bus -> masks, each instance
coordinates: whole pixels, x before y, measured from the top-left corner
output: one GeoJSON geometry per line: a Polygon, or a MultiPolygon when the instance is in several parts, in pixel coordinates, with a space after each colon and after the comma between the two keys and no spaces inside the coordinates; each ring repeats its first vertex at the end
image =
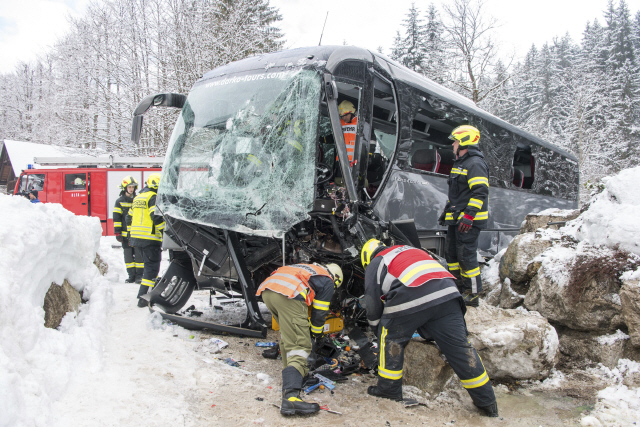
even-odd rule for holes
{"type": "Polygon", "coordinates": [[[132,141],[140,141],[143,114],[153,107],[173,107],[181,110],[167,149],[157,201],[167,223],[164,246],[171,249],[172,264],[149,298],[166,315],[176,315],[193,289],[241,290],[248,304],[247,320],[239,328],[264,331],[265,324],[256,308],[255,287],[279,265],[302,262],[339,263],[345,274],[344,284],[332,303],[332,310],[357,316],[358,298],[362,295],[364,274],[358,253],[366,240],[376,237],[388,244],[408,243],[442,257],[447,229],[436,223],[447,201],[447,177],[455,159],[448,136],[455,127],[465,124],[476,126],[481,134],[479,145],[490,170],[489,223],[480,235],[479,250],[487,257],[507,246],[527,214],[550,208],[572,209],[578,206],[579,175],[577,157],[480,109],[471,101],[375,52],[349,46],[319,46],[259,55],[213,69],[196,82],[187,96],[180,94],[157,94],[146,97],[134,111],[132,141]],[[355,147],[347,152],[337,106],[346,99],[356,106],[355,147]]]}

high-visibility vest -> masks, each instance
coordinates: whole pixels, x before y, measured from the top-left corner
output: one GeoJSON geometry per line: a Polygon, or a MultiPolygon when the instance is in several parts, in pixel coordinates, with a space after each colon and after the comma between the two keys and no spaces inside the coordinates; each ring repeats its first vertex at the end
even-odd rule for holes
{"type": "Polygon", "coordinates": [[[152,216],[155,210],[155,205],[150,208],[148,205],[150,198],[157,194],[153,191],[145,191],[134,198],[129,214],[132,216],[132,222],[129,230],[129,237],[132,238],[158,241],[162,242],[162,231],[155,226],[152,216]]]}
{"type": "Polygon", "coordinates": [[[377,274],[380,280],[383,265],[387,267],[387,274],[382,285],[383,293],[388,292],[394,279],[396,279],[408,287],[417,287],[426,283],[431,280],[447,278],[456,279],[444,267],[425,252],[410,246],[405,246],[397,245],[386,249],[379,253],[376,257],[380,256],[384,259],[381,263],[377,274]]]}
{"type": "Polygon", "coordinates": [[[260,296],[262,292],[266,289],[279,293],[290,298],[295,298],[298,294],[302,294],[307,305],[311,306],[315,297],[315,292],[309,284],[309,279],[313,276],[320,275],[332,278],[327,270],[319,266],[308,264],[296,264],[288,266],[283,266],[274,271],[271,276],[261,283],[255,295],[260,296]]]}
{"type": "MultiPolygon", "coordinates": [[[[353,161],[355,146],[356,133],[357,125],[357,117],[354,117],[350,123],[346,123],[341,118],[341,124],[349,161],[353,161]]],[[[338,157],[335,158],[338,160],[338,157]]]]}

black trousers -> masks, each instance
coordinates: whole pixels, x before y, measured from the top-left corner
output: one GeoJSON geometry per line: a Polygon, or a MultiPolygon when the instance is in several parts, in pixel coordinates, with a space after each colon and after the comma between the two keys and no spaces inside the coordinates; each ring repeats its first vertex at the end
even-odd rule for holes
{"type": "Polygon", "coordinates": [[[124,260],[126,267],[129,279],[133,280],[133,281],[142,279],[144,267],[144,263],[143,259],[142,248],[129,246],[129,238],[124,238],[122,242],[122,246],[124,255],[124,260]]]}
{"type": "Polygon", "coordinates": [[[480,229],[474,225],[467,233],[460,233],[457,228],[457,225],[450,225],[446,236],[445,245],[445,256],[450,273],[456,277],[456,283],[461,293],[468,291],[474,294],[482,292],[482,283],[479,266],[477,259],[478,238],[480,233],[480,229]]]}
{"type": "Polygon", "coordinates": [[[162,250],[160,245],[149,245],[139,248],[142,252],[144,265],[144,271],[142,277],[141,285],[151,287],[155,286],[155,282],[159,272],[160,267],[162,250]]]}
{"type": "Polygon", "coordinates": [[[416,330],[423,336],[429,336],[433,338],[476,405],[480,407],[489,406],[495,402],[495,396],[493,388],[483,364],[474,347],[469,343],[463,309],[464,305],[460,297],[412,314],[389,319],[382,318],[378,331],[379,345],[378,388],[387,394],[402,397],[402,381],[404,357],[404,349],[416,330]]]}

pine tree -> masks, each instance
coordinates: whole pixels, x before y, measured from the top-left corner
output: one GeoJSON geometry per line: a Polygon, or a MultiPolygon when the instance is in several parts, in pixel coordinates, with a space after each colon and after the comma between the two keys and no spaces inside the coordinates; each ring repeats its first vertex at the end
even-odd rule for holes
{"type": "Polygon", "coordinates": [[[425,29],[419,11],[413,2],[405,18],[402,25],[404,29],[404,37],[401,37],[399,31],[394,41],[392,57],[411,70],[421,73],[425,66],[426,57],[425,46],[425,29]]]}
{"type": "Polygon", "coordinates": [[[450,80],[449,71],[450,73],[450,67],[448,59],[447,44],[445,37],[445,27],[434,4],[430,3],[426,13],[426,18],[427,22],[424,28],[424,40],[423,42],[425,57],[422,67],[422,73],[429,78],[443,85],[450,80]]]}

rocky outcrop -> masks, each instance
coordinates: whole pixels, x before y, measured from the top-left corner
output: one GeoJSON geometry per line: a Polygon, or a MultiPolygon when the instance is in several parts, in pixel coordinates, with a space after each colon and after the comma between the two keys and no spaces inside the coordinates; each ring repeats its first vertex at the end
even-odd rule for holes
{"type": "Polygon", "coordinates": [[[624,280],[620,292],[620,296],[623,319],[628,328],[629,333],[632,344],[637,347],[640,347],[640,283],[636,280],[624,280]]]}
{"type": "Polygon", "coordinates": [[[45,296],[43,308],[45,312],[45,327],[54,329],[58,327],[66,313],[72,311],[78,311],[82,301],[79,292],[71,286],[65,278],[62,285],[52,284],[45,296]]]}
{"type": "Polygon", "coordinates": [[[550,209],[539,213],[528,214],[522,224],[520,230],[520,234],[534,232],[541,228],[553,228],[557,229],[564,224],[548,225],[549,223],[560,222],[566,222],[575,219],[579,216],[580,212],[579,210],[568,210],[550,209]]]}
{"type": "Polygon", "coordinates": [[[102,260],[100,256],[96,252],[96,258],[95,256],[94,264],[98,269],[101,275],[103,276],[108,272],[108,268],[109,268],[108,264],[102,260]]]}
{"type": "Polygon", "coordinates": [[[530,283],[529,290],[524,300],[524,307],[529,310],[536,311],[551,321],[559,323],[571,329],[585,331],[595,331],[601,333],[612,332],[624,326],[620,298],[617,294],[619,287],[616,277],[601,277],[597,279],[588,277],[577,286],[565,283],[564,277],[554,273],[547,273],[544,265],[530,283]]]}
{"type": "Polygon", "coordinates": [[[469,339],[478,352],[489,375],[493,379],[505,380],[522,379],[532,379],[539,380],[547,378],[558,360],[558,336],[555,330],[548,321],[537,313],[523,310],[506,310],[481,304],[479,308],[469,308],[465,317],[469,333],[469,339]]]}
{"type": "Polygon", "coordinates": [[[611,369],[617,366],[618,360],[625,357],[625,351],[630,337],[619,330],[612,334],[604,335],[598,335],[591,332],[581,332],[568,329],[564,329],[559,334],[560,350],[563,355],[567,356],[576,361],[588,361],[602,364],[611,369]]]}
{"type": "Polygon", "coordinates": [[[405,348],[403,376],[403,385],[416,387],[431,396],[435,396],[441,392],[451,377],[455,375],[451,367],[444,361],[438,348],[433,344],[420,340],[412,339],[405,348]]]}
{"type": "Polygon", "coordinates": [[[500,295],[498,304],[500,308],[507,309],[513,309],[519,307],[523,303],[526,292],[526,290],[522,293],[517,291],[512,288],[510,278],[505,278],[503,282],[500,295]]]}
{"type": "Polygon", "coordinates": [[[515,237],[502,257],[500,261],[500,279],[509,278],[512,284],[516,285],[530,280],[536,275],[537,271],[540,267],[540,262],[532,262],[536,257],[552,246],[552,241],[548,239],[544,239],[536,238],[536,234],[532,232],[531,233],[521,234],[515,237]]]}

